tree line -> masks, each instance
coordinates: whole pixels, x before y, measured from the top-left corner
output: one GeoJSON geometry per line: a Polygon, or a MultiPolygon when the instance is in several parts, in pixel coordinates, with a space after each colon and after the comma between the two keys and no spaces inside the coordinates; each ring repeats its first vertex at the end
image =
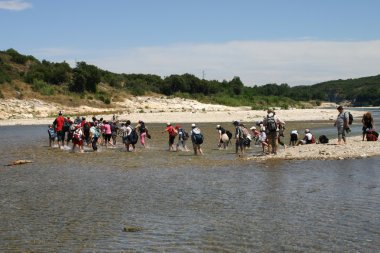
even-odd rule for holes
{"type": "Polygon", "coordinates": [[[79,93],[97,93],[99,83],[107,84],[117,89],[123,89],[134,95],[143,95],[148,92],[152,92],[166,95],[197,99],[203,101],[228,105],[247,105],[259,108],[270,105],[284,107],[295,106],[301,101],[319,101],[340,102],[345,100],[350,101],[355,105],[362,106],[380,106],[380,75],[355,79],[329,81],[309,86],[298,86],[290,87],[287,83],[280,84],[276,83],[250,87],[244,85],[239,77],[234,77],[229,81],[205,80],[188,73],[180,75],[174,74],[163,78],[157,75],[147,74],[117,74],[83,62],[77,62],[75,67],[71,68],[67,62],[55,63],[44,60],[40,61],[32,56],[23,55],[12,49],[0,52],[0,84],[16,79],[22,80],[33,86],[35,90],[40,91],[46,95],[50,95],[52,86],[67,86],[70,92],[79,93]]]}

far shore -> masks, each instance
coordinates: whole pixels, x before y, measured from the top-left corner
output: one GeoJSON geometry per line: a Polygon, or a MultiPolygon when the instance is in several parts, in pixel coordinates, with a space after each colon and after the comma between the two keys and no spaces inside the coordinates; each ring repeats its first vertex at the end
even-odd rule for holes
{"type": "MultiPolygon", "coordinates": [[[[253,110],[249,107],[231,107],[220,105],[208,104],[204,104],[194,100],[175,98],[139,97],[134,97],[123,102],[115,102],[115,107],[107,109],[103,108],[94,108],[85,106],[73,107],[69,107],[34,99],[28,100],[6,99],[0,99],[0,126],[11,125],[38,125],[51,124],[61,110],[65,117],[70,116],[73,120],[76,116],[85,117],[90,119],[95,115],[98,119],[102,117],[107,121],[112,120],[114,114],[119,121],[129,120],[135,122],[142,120],[148,123],[164,123],[168,122],[175,123],[197,123],[218,122],[222,123],[237,120],[243,122],[254,122],[262,120],[266,115],[266,110],[253,110]]],[[[336,105],[330,103],[311,109],[276,109],[276,113],[280,118],[286,122],[295,121],[335,121],[337,114],[336,105]]],[[[362,116],[362,112],[355,110],[351,112],[358,123],[362,116]]]]}

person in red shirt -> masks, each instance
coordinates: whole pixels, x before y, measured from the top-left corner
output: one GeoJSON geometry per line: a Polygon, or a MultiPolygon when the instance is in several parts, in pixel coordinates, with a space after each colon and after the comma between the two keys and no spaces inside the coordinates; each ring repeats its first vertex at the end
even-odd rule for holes
{"type": "Polygon", "coordinates": [[[59,148],[61,148],[61,143],[63,147],[64,146],[65,132],[64,133],[63,128],[65,120],[66,119],[62,116],[62,112],[60,111],[57,118],[54,121],[53,125],[55,126],[55,130],[57,134],[58,144],[59,148]]]}
{"type": "Polygon", "coordinates": [[[167,125],[166,129],[161,133],[168,132],[169,136],[169,149],[167,150],[171,151],[174,150],[174,142],[176,135],[177,137],[178,131],[170,124],[172,123],[167,123],[167,125]]]}

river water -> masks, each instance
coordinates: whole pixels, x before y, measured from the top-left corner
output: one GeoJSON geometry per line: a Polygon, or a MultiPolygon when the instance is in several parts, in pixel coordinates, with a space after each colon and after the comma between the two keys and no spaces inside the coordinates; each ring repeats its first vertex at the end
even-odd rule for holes
{"type": "MultiPolygon", "coordinates": [[[[120,145],[115,148],[101,148],[97,154],[88,149],[82,154],[47,147],[47,126],[24,126],[0,127],[0,163],[4,165],[18,159],[31,159],[33,163],[16,166],[0,166],[0,252],[380,252],[380,157],[360,160],[324,161],[290,161],[264,162],[246,161],[237,157],[232,150],[217,150],[215,124],[199,124],[205,135],[204,156],[194,157],[191,152],[167,152],[167,135],[162,133],[163,125],[148,125],[153,137],[144,151],[139,145],[136,152],[126,152],[120,145]]],[[[318,122],[307,125],[315,132],[335,134],[330,122],[318,122]]],[[[291,123],[286,129],[299,128],[305,124],[291,123]]],[[[354,132],[360,131],[360,125],[353,125],[354,132]]],[[[254,147],[249,153],[259,152],[259,147],[254,147]]]]}

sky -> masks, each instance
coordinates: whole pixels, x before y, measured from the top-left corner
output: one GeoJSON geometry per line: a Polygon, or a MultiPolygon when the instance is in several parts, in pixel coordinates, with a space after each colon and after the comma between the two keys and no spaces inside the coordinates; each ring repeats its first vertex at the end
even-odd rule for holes
{"type": "Polygon", "coordinates": [[[380,75],[380,1],[376,0],[190,0],[16,0],[0,0],[0,51],[12,48],[25,55],[34,55],[37,59],[58,62],[65,61],[74,67],[76,63],[82,61],[116,73],[133,73],[154,74],[163,77],[173,74],[189,73],[208,80],[228,81],[238,75],[246,86],[261,85],[271,83],[295,85],[310,85],[324,81],[380,75]]]}

